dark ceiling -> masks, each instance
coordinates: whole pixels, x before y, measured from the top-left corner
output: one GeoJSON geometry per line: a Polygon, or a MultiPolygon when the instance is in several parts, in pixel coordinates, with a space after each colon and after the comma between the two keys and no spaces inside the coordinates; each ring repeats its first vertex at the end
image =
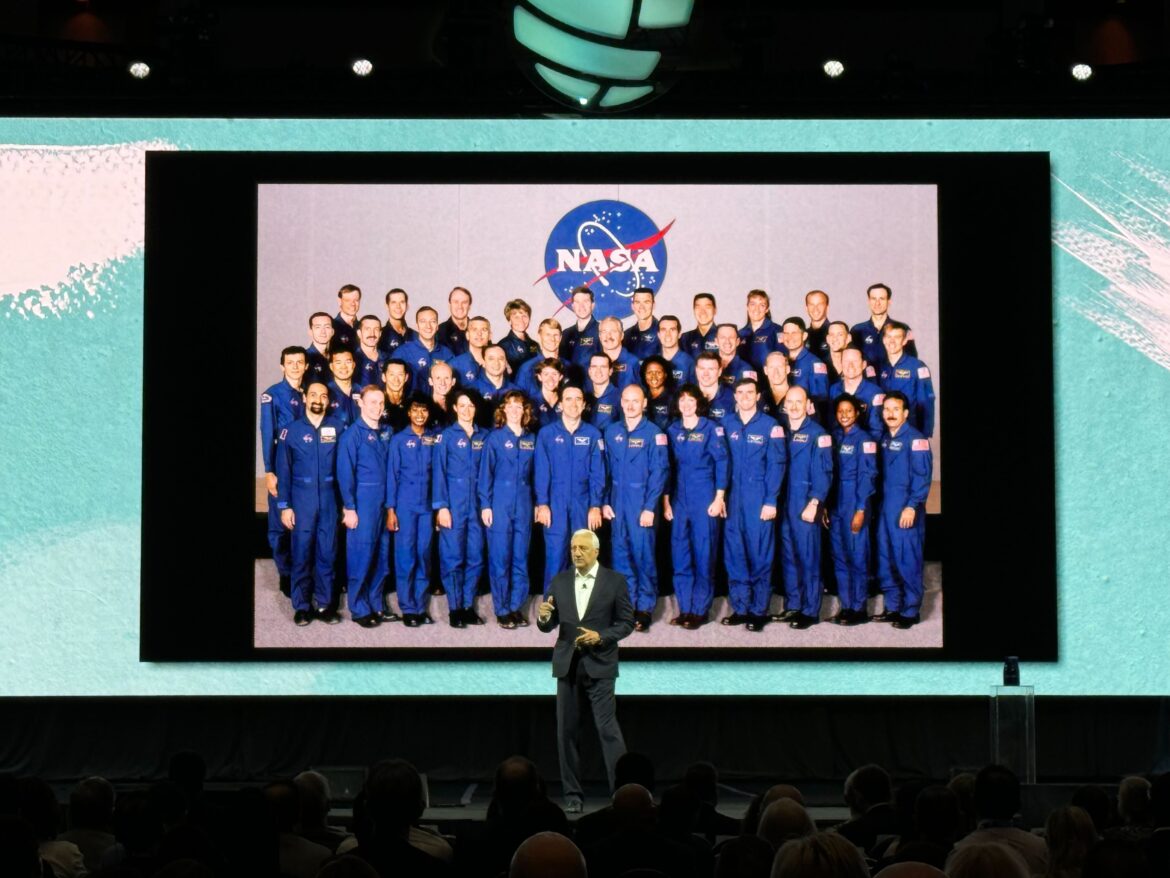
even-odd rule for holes
{"type": "MultiPolygon", "coordinates": [[[[58,0],[10,2],[0,9],[0,113],[7,115],[57,114],[406,117],[531,116],[572,112],[540,92],[519,68],[509,28],[511,3],[500,0],[370,0],[216,2],[209,0],[58,0]],[[132,60],[147,60],[153,71],[148,79],[136,82],[125,71],[132,60]],[[375,74],[360,80],[348,68],[356,57],[370,58],[375,74]]],[[[1170,85],[1170,17],[1167,2],[1140,0],[957,2],[858,0],[697,0],[691,26],[664,57],[663,66],[673,71],[673,86],[657,100],[627,114],[636,117],[999,115],[1166,115],[1170,85]],[[1078,60],[1094,65],[1095,75],[1087,83],[1074,82],[1068,70],[1078,60]],[[845,62],[846,75],[830,81],[820,69],[829,57],[845,62]]]]}

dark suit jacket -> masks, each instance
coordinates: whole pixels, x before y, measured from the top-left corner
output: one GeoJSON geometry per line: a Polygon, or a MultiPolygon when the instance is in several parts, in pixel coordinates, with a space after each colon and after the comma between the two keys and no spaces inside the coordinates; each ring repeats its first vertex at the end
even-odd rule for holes
{"type": "Polygon", "coordinates": [[[575,569],[563,571],[553,576],[548,593],[554,598],[555,609],[547,622],[538,621],[539,630],[548,632],[559,628],[553,655],[553,676],[560,678],[569,673],[575,650],[574,641],[579,635],[578,626],[596,630],[602,639],[600,645],[583,648],[581,657],[586,673],[594,679],[616,678],[618,674],[618,642],[630,634],[634,628],[633,611],[625,578],[616,572],[599,565],[591,595],[583,618],[578,618],[575,595],[575,569]]]}

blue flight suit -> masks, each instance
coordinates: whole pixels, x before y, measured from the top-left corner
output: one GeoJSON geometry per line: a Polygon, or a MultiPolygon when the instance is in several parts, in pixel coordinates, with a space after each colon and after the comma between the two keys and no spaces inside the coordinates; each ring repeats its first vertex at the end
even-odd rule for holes
{"type": "Polygon", "coordinates": [[[579,329],[575,317],[568,327],[563,330],[560,346],[561,357],[566,363],[570,363],[582,370],[587,370],[589,360],[593,354],[600,352],[599,331],[598,322],[591,316],[584,329],[579,329]]]}
{"type": "Polygon", "coordinates": [[[720,520],[707,512],[717,490],[726,490],[729,483],[730,463],[724,427],[701,416],[694,428],[687,429],[679,419],[666,430],[670,444],[672,463],[672,485],[670,496],[673,515],[671,541],[674,575],[673,580],[680,613],[704,616],[709,612],[713,598],[720,520]]]}
{"type": "Polygon", "coordinates": [[[451,352],[454,357],[460,356],[468,351],[467,331],[458,327],[453,318],[449,318],[438,326],[435,338],[436,344],[445,348],[451,352]]]}
{"type": "MultiPolygon", "coordinates": [[[[882,408],[886,392],[878,385],[862,377],[853,394],[861,404],[864,410],[858,412],[857,423],[862,425],[875,437],[882,435],[885,428],[882,418],[882,408]]],[[[835,423],[836,420],[832,402],[839,396],[848,392],[842,379],[831,386],[829,392],[829,404],[826,416],[826,423],[835,423]]]]}
{"type": "Polygon", "coordinates": [[[385,526],[385,501],[387,462],[391,431],[385,427],[370,428],[360,416],[343,434],[338,448],[336,464],[336,478],[343,510],[355,510],[358,516],[358,526],[346,532],[346,547],[349,611],[356,620],[381,612],[383,608],[383,584],[388,572],[389,554],[389,536],[385,526]]]}
{"type": "Polygon", "coordinates": [[[331,344],[336,344],[355,352],[360,345],[360,339],[358,333],[358,321],[356,317],[352,327],[339,313],[332,318],[334,329],[334,334],[331,344]]]}
{"type": "Polygon", "coordinates": [[[758,373],[752,365],[737,355],[727,365],[722,367],[719,380],[722,385],[733,389],[736,382],[742,378],[749,378],[758,379],[758,373]]]}
{"type": "MultiPolygon", "coordinates": [[[[260,396],[260,442],[265,473],[276,473],[274,455],[280,431],[302,416],[304,411],[304,402],[302,392],[299,388],[293,388],[285,379],[265,390],[260,396]]],[[[290,576],[292,567],[291,542],[289,533],[281,522],[276,498],[268,493],[268,541],[273,553],[273,560],[279,576],[290,576]]]]}
{"type": "Polygon", "coordinates": [[[306,348],[306,368],[302,376],[301,387],[307,390],[311,383],[327,383],[332,380],[332,375],[327,358],[324,353],[317,349],[313,344],[306,348]]]}
{"type": "MultiPolygon", "coordinates": [[[[851,342],[861,347],[867,364],[877,372],[886,362],[886,352],[882,339],[882,330],[876,327],[872,318],[851,328],[851,342]]],[[[917,358],[917,349],[913,337],[912,331],[908,329],[903,353],[917,358]]],[[[890,321],[888,317],[883,323],[882,328],[890,321]]]]}
{"type": "Polygon", "coordinates": [[[882,486],[878,530],[878,574],[883,595],[885,612],[910,617],[919,615],[923,594],[923,551],[926,513],[925,504],[931,485],[933,461],[929,440],[907,422],[895,436],[885,435],[881,442],[882,486]],[[906,530],[898,526],[902,509],[912,507],[916,510],[915,524],[906,530]]]}
{"type": "Polygon", "coordinates": [[[609,424],[621,417],[620,400],[620,391],[613,383],[609,383],[603,393],[599,396],[594,395],[592,385],[587,386],[585,397],[586,406],[583,419],[603,432],[609,424]]]}
{"type": "Polygon", "coordinates": [[[492,524],[487,530],[489,576],[495,616],[502,617],[520,610],[529,594],[528,552],[534,515],[533,472],[537,437],[525,430],[518,436],[506,425],[491,431],[486,442],[478,484],[478,502],[480,510],[492,509],[492,524]]]}
{"type": "Polygon", "coordinates": [[[640,384],[640,363],[638,358],[623,348],[617,359],[612,361],[613,368],[610,380],[611,385],[615,385],[619,392],[632,384],[640,384]]]}
{"type": "Polygon", "coordinates": [[[477,426],[469,436],[460,424],[453,424],[438,436],[433,452],[432,505],[434,510],[449,509],[452,521],[451,528],[439,528],[439,562],[441,579],[447,591],[449,610],[463,610],[473,608],[477,584],[484,568],[485,539],[477,501],[478,479],[488,432],[477,426]]]}
{"type": "Polygon", "coordinates": [[[653,317],[650,327],[645,330],[638,329],[637,321],[624,332],[623,347],[628,351],[640,362],[653,355],[661,354],[661,343],[658,337],[658,319],[653,317]]]}
{"type": "Polygon", "coordinates": [[[497,387],[491,382],[485,373],[470,386],[482,397],[485,402],[489,403],[493,412],[508,392],[520,389],[505,376],[502,386],[497,387]]]}
{"type": "MultiPolygon", "coordinates": [[[[516,370],[512,379],[516,386],[532,399],[538,399],[542,389],[536,375],[536,365],[547,359],[543,354],[539,354],[527,360],[516,370]]],[[[561,381],[564,382],[564,376],[561,381]]]]}
{"type": "Polygon", "coordinates": [[[727,517],[724,533],[724,559],[728,578],[729,600],[734,614],[761,616],[767,614],[771,593],[771,573],[775,552],[775,523],[760,519],[762,506],[779,507],[778,500],[787,464],[784,429],[772,418],[758,409],[745,425],[736,412],[727,415],[722,424],[729,452],[730,480],[727,498],[727,517]]]}
{"type": "Polygon", "coordinates": [[[667,428],[675,418],[676,414],[672,412],[674,396],[670,391],[664,390],[660,397],[652,398],[647,393],[647,403],[645,414],[659,429],[665,432],[667,428]]]}
{"type": "Polygon", "coordinates": [[[701,333],[698,328],[686,331],[680,337],[680,349],[684,351],[694,360],[701,353],[705,351],[718,352],[718,346],[715,339],[717,324],[713,324],[706,333],[701,333]]]}
{"type": "Polygon", "coordinates": [[[294,610],[301,611],[328,607],[332,599],[333,571],[339,514],[335,481],[335,459],[340,437],[344,429],[340,422],[326,414],[317,428],[304,416],[280,431],[275,457],[278,486],[277,507],[281,510],[292,508],[295,518],[291,536],[292,564],[291,598],[294,610]]]}
{"type": "Polygon", "coordinates": [[[628,430],[624,418],[610,424],[603,433],[609,471],[607,499],[615,514],[612,524],[612,553],[614,569],[626,577],[635,612],[648,613],[653,611],[658,595],[655,549],[655,527],[641,527],[639,520],[645,510],[656,514],[669,477],[668,439],[649,419],[643,417],[632,431],[628,430]]]}
{"type": "Polygon", "coordinates": [[[735,414],[736,408],[734,392],[731,388],[720,385],[719,389],[714,398],[707,401],[707,410],[706,417],[715,422],[719,422],[735,414]]]}
{"type": "Polygon", "coordinates": [[[695,363],[693,358],[680,347],[674,357],[668,360],[670,377],[676,389],[685,383],[694,383],[695,379],[694,368],[695,363]]]}
{"type": "Polygon", "coordinates": [[[831,353],[827,338],[827,332],[831,321],[827,317],[820,327],[814,327],[810,324],[807,328],[807,337],[805,343],[805,347],[818,358],[827,363],[832,370],[831,353]]]}
{"type": "Polygon", "coordinates": [[[360,409],[358,404],[359,394],[359,387],[351,382],[351,393],[347,394],[339,387],[335,381],[329,381],[328,387],[330,400],[329,405],[329,415],[338,421],[344,429],[360,417],[360,409]]]}
{"type": "Polygon", "coordinates": [[[535,358],[541,349],[537,341],[529,337],[522,339],[517,336],[514,331],[510,331],[507,335],[498,341],[497,345],[504,349],[511,375],[515,376],[519,368],[530,359],[535,358]]]}
{"type": "Polygon", "coordinates": [[[457,384],[466,387],[471,387],[482,375],[482,366],[474,357],[470,351],[455,357],[449,364],[452,368],[457,384]]]}
{"type": "Polygon", "coordinates": [[[417,339],[416,331],[407,327],[404,333],[400,333],[391,326],[387,321],[383,327],[381,335],[377,346],[383,353],[387,355],[387,359],[397,358],[397,349],[406,342],[417,339]]]}
{"type": "Polygon", "coordinates": [[[828,368],[825,363],[803,347],[795,360],[790,360],[789,385],[803,387],[818,413],[823,413],[829,389],[828,368]]]}
{"type": "Polygon", "coordinates": [[[855,424],[847,433],[839,429],[833,432],[835,468],[834,484],[828,499],[831,550],[841,609],[854,612],[864,611],[866,607],[870,564],[871,502],[875,494],[878,474],[877,442],[873,435],[855,424]],[[864,524],[857,534],[852,533],[852,518],[857,511],[865,512],[864,524]]]}
{"type": "Polygon", "coordinates": [[[588,527],[588,512],[591,507],[601,507],[604,502],[606,479],[606,464],[601,431],[584,421],[570,434],[561,418],[541,429],[537,436],[533,479],[536,504],[550,506],[551,522],[545,531],[545,573],[542,592],[547,594],[552,576],[568,567],[571,533],[588,527]]]}
{"type": "Polygon", "coordinates": [[[536,397],[530,397],[533,405],[534,413],[538,420],[537,424],[529,425],[534,432],[538,431],[560,420],[562,416],[562,407],[559,401],[554,405],[550,405],[541,392],[536,397]]]}
{"type": "Polygon", "coordinates": [[[785,593],[785,610],[797,610],[806,617],[819,621],[823,587],[821,572],[821,513],[832,484],[833,472],[833,447],[831,435],[811,417],[806,417],[800,427],[787,430],[788,456],[788,481],[781,530],[783,546],[782,558],[785,593]],[[800,515],[813,498],[818,499],[817,514],[813,522],[805,522],[800,515]]]}
{"type": "Polygon", "coordinates": [[[739,356],[750,364],[762,374],[768,354],[774,352],[787,352],[780,339],[780,328],[771,319],[766,317],[759,327],[753,330],[749,322],[739,329],[739,356]]]}
{"type": "Polygon", "coordinates": [[[355,369],[351,380],[357,388],[372,384],[383,388],[383,370],[385,363],[391,358],[380,352],[372,359],[366,355],[360,345],[354,353],[355,369]]]}
{"type": "Polygon", "coordinates": [[[928,438],[933,435],[935,415],[935,395],[929,368],[918,359],[903,352],[896,365],[884,363],[879,374],[879,382],[884,392],[900,391],[905,394],[910,404],[910,418],[908,423],[928,438]]]}
{"type": "Polygon", "coordinates": [[[390,439],[385,492],[385,506],[396,511],[399,529],[394,532],[394,563],[399,606],[402,614],[421,615],[426,613],[433,531],[433,518],[431,494],[433,453],[437,436],[426,430],[420,437],[410,426],[390,439]]]}
{"type": "Polygon", "coordinates": [[[450,350],[436,343],[433,349],[429,351],[417,338],[399,345],[392,358],[405,361],[411,377],[410,389],[430,395],[429,370],[435,360],[449,364],[456,357],[450,350]]]}

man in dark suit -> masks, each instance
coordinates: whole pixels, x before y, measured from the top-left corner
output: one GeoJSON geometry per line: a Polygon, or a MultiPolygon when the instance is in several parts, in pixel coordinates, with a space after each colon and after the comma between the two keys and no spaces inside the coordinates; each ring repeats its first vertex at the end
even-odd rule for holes
{"type": "Polygon", "coordinates": [[[597,535],[588,529],[574,532],[569,547],[574,570],[557,573],[550,582],[548,595],[538,608],[537,626],[542,632],[559,631],[553,654],[553,674],[557,679],[557,709],[558,749],[563,791],[567,813],[581,813],[584,795],[579,779],[578,733],[583,703],[587,697],[599,735],[611,791],[614,787],[615,764],[626,748],[617,719],[614,688],[618,670],[618,642],[629,635],[635,625],[625,577],[597,564],[600,545],[597,535]]]}

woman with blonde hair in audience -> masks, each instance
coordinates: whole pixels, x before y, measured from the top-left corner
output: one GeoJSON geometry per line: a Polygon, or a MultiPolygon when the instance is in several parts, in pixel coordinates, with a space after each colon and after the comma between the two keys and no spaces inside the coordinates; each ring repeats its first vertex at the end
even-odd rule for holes
{"type": "Polygon", "coordinates": [[[777,853],[773,863],[771,878],[870,878],[870,872],[859,849],[844,837],[834,832],[821,832],[814,835],[787,841],[777,853]]]}
{"type": "Polygon", "coordinates": [[[1086,856],[1097,840],[1097,833],[1093,820],[1085,810],[1076,806],[1066,806],[1052,811],[1046,820],[1045,831],[1049,854],[1049,863],[1045,878],[1080,878],[1086,856]]]}
{"type": "Polygon", "coordinates": [[[945,873],[949,878],[1030,878],[1025,859],[1015,850],[999,842],[978,842],[956,849],[948,861],[945,873]]]}

